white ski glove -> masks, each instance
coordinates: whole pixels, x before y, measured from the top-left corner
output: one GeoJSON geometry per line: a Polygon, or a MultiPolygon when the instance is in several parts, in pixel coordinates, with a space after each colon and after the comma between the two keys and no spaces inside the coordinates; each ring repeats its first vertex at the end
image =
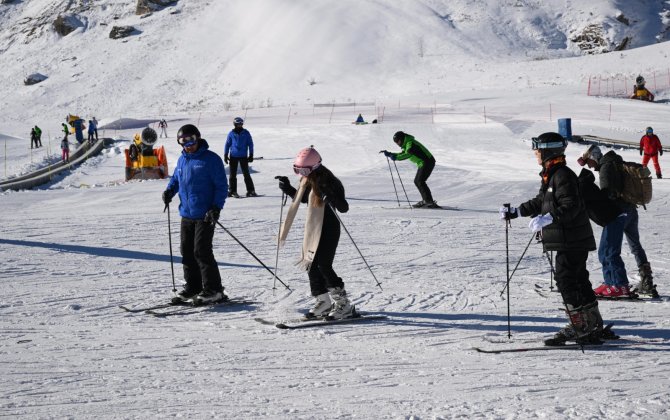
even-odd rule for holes
{"type": "Polygon", "coordinates": [[[508,207],[504,206],[499,209],[500,217],[501,220],[510,220],[515,218],[519,216],[518,212],[517,208],[516,208],[512,206],[508,207]]]}
{"type": "Polygon", "coordinates": [[[544,215],[537,216],[531,219],[529,226],[532,232],[540,232],[544,227],[553,223],[553,219],[552,214],[548,213],[544,215]]]}

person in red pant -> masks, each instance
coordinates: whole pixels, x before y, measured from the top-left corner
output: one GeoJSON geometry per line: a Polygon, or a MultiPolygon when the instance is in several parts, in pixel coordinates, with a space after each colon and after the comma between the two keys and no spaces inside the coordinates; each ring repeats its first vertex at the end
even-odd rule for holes
{"type": "Polygon", "coordinates": [[[662,177],[661,169],[658,160],[658,156],[663,154],[663,149],[659,138],[653,132],[652,127],[646,127],[646,135],[643,136],[640,141],[640,155],[642,155],[642,166],[647,167],[650,158],[653,162],[657,178],[661,179],[662,177]]]}

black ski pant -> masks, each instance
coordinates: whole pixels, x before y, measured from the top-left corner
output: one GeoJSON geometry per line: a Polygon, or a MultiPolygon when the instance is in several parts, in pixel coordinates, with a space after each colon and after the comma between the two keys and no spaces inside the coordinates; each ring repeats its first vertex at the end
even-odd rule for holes
{"type": "Polygon", "coordinates": [[[202,220],[198,220],[183,218],[181,220],[181,242],[180,246],[186,289],[194,293],[202,291],[211,292],[223,291],[218,265],[213,254],[213,238],[215,226],[202,220]]]}
{"type": "Polygon", "coordinates": [[[430,160],[425,161],[422,167],[418,168],[414,181],[415,186],[417,187],[421,195],[422,199],[425,203],[430,203],[434,201],[430,190],[426,182],[426,181],[430,176],[435,166],[435,159],[431,158],[430,160]]]}
{"type": "Polygon", "coordinates": [[[556,251],[555,277],[556,283],[565,303],[570,305],[576,308],[596,301],[596,297],[589,279],[589,273],[586,267],[586,263],[588,256],[588,251],[583,250],[573,250],[569,251],[556,251]]]}
{"type": "Polygon", "coordinates": [[[251,192],[255,192],[255,190],[253,182],[249,172],[248,159],[247,157],[236,158],[231,156],[229,159],[230,170],[229,177],[229,192],[233,193],[237,193],[237,173],[238,163],[241,168],[243,175],[247,193],[251,192]]]}
{"type": "Polygon", "coordinates": [[[332,267],[338,245],[340,234],[340,227],[339,223],[327,223],[325,219],[316,253],[308,272],[308,276],[310,281],[310,287],[312,296],[317,296],[324,293],[327,293],[329,288],[344,287],[343,280],[337,275],[332,267]]]}

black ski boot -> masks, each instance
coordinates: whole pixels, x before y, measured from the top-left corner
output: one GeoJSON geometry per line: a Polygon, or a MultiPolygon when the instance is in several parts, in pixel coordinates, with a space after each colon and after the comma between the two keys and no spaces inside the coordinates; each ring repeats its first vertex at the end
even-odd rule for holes
{"type": "Polygon", "coordinates": [[[551,338],[544,341],[546,346],[560,346],[564,345],[569,341],[574,341],[579,344],[602,344],[603,329],[603,321],[598,308],[598,302],[595,301],[586,305],[575,308],[569,304],[566,305],[568,310],[567,314],[570,320],[569,324],[560,330],[551,338]]]}
{"type": "Polygon", "coordinates": [[[639,274],[641,279],[639,283],[633,289],[634,293],[651,296],[658,299],[659,295],[653,282],[653,274],[649,262],[645,262],[639,266],[639,274]]]}
{"type": "Polygon", "coordinates": [[[194,291],[185,287],[185,288],[178,292],[176,296],[171,299],[171,303],[176,305],[181,304],[192,302],[193,298],[195,298],[201,291],[194,291]]]}
{"type": "Polygon", "coordinates": [[[413,208],[421,208],[427,205],[426,204],[423,200],[420,201],[412,205],[413,208]]]}
{"type": "Polygon", "coordinates": [[[227,295],[222,290],[217,292],[209,291],[203,291],[193,298],[192,302],[194,306],[198,306],[219,303],[227,301],[229,299],[227,295]]]}

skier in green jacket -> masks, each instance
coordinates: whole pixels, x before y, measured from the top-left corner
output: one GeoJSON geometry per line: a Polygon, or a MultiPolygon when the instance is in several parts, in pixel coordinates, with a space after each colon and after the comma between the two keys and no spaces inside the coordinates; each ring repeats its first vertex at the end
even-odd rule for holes
{"type": "Polygon", "coordinates": [[[412,206],[418,208],[424,207],[429,208],[435,208],[439,207],[433,199],[431,192],[426,182],[433,170],[436,162],[430,151],[412,136],[401,131],[397,131],[393,136],[393,140],[398,146],[402,148],[402,152],[398,153],[389,152],[385,150],[383,152],[385,156],[394,160],[404,160],[408,159],[416,164],[418,168],[414,181],[415,184],[421,194],[422,200],[412,206]]]}

